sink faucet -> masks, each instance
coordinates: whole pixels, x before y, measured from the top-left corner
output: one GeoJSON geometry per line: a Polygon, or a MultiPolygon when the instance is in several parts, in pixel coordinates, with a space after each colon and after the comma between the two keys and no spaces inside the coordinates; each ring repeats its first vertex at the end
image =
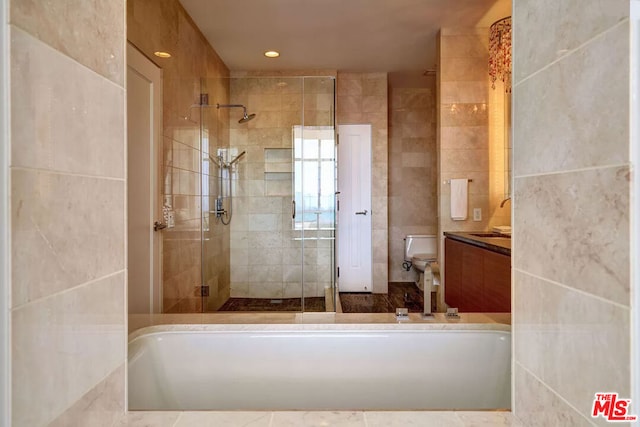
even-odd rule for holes
{"type": "Polygon", "coordinates": [[[510,198],[512,197],[508,197],[506,198],[501,202],[500,207],[501,208],[503,208],[506,202],[512,199],[510,198]]]}

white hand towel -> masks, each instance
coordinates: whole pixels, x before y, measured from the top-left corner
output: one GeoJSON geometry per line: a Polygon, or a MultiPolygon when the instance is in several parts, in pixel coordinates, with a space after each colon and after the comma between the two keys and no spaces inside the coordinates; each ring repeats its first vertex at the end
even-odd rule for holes
{"type": "Polygon", "coordinates": [[[451,219],[458,221],[467,219],[468,207],[468,179],[451,179],[450,183],[451,195],[451,219]]]}

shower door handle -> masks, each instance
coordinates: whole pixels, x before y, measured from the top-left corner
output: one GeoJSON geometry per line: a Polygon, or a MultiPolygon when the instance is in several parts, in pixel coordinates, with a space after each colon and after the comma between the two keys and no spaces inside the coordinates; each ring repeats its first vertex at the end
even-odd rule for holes
{"type": "Polygon", "coordinates": [[[364,215],[366,216],[368,212],[368,210],[364,210],[364,211],[355,212],[355,215],[364,215]]]}
{"type": "Polygon", "coordinates": [[[296,204],[295,200],[292,200],[292,219],[295,219],[296,209],[296,204]]]}

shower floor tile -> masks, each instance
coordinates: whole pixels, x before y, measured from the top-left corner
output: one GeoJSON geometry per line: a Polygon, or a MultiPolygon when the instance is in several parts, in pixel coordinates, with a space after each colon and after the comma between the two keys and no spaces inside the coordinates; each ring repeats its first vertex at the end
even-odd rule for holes
{"type": "MultiPolygon", "coordinates": [[[[271,299],[255,298],[229,298],[218,311],[302,311],[300,298],[271,299]]],[[[305,312],[325,312],[325,297],[309,297],[305,299],[305,312]]]]}
{"type": "Polygon", "coordinates": [[[388,294],[358,293],[340,292],[340,300],[343,313],[395,313],[395,309],[399,307],[409,308],[409,312],[420,313],[423,311],[423,297],[421,292],[415,284],[406,282],[390,282],[388,286],[388,294]]]}

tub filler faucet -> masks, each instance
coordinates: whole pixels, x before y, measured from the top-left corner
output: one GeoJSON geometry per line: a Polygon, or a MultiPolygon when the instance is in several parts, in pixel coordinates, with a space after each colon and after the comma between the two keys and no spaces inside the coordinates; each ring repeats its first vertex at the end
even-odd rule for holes
{"type": "Polygon", "coordinates": [[[439,267],[437,262],[428,262],[424,271],[422,284],[424,288],[423,291],[423,319],[433,319],[434,317],[432,310],[432,297],[431,299],[432,292],[437,292],[440,281],[439,267]]]}

